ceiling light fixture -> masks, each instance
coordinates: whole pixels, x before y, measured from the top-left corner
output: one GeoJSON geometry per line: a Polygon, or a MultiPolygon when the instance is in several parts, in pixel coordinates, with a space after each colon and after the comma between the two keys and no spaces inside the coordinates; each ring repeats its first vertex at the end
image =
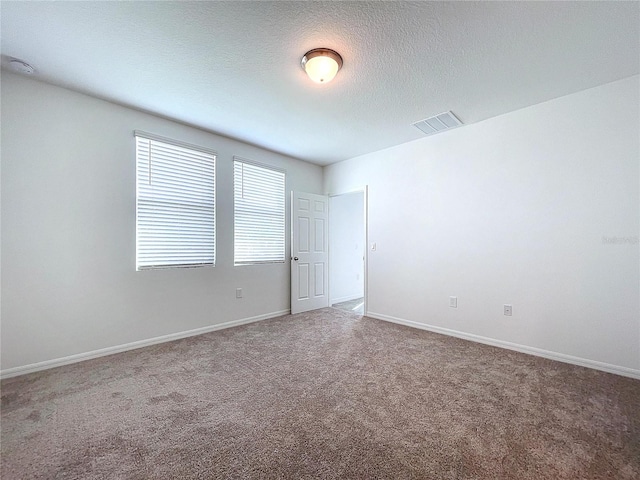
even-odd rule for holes
{"type": "Polygon", "coordinates": [[[324,48],[319,48],[308,51],[302,58],[301,65],[311,79],[317,83],[327,83],[332,80],[343,65],[342,57],[336,52],[332,50],[324,48]]]}

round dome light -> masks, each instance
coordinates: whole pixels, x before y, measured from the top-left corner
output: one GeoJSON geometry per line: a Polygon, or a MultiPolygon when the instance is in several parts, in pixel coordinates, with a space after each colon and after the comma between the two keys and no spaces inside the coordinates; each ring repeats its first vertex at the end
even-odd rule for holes
{"type": "Polygon", "coordinates": [[[342,57],[336,52],[332,50],[324,48],[318,48],[308,52],[302,57],[301,65],[311,79],[317,83],[328,83],[334,78],[342,66],[343,62],[342,57]]]}

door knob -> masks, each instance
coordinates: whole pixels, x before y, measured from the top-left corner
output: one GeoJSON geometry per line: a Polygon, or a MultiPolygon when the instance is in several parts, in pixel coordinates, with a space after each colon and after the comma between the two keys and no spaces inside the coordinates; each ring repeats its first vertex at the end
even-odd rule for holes
{"type": "Polygon", "coordinates": [[[294,261],[298,261],[298,257],[294,257],[293,259],[294,261]]]}

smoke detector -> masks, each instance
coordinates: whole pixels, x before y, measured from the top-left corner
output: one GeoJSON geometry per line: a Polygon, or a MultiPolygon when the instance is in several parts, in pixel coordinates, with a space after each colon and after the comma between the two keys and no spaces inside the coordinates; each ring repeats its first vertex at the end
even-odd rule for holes
{"type": "Polygon", "coordinates": [[[448,111],[411,124],[427,135],[430,135],[461,126],[462,122],[450,111],[448,111]]]}
{"type": "Polygon", "coordinates": [[[14,59],[9,62],[9,68],[15,72],[23,74],[30,75],[34,73],[34,68],[30,65],[20,60],[14,59]]]}

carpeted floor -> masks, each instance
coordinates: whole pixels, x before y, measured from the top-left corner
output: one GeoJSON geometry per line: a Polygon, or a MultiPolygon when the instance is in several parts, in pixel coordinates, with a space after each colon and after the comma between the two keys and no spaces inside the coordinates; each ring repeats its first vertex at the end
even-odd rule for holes
{"type": "Polygon", "coordinates": [[[2,479],[25,479],[314,478],[385,479],[640,479],[640,381],[382,322],[331,308],[283,317],[2,381],[2,479]]]}

